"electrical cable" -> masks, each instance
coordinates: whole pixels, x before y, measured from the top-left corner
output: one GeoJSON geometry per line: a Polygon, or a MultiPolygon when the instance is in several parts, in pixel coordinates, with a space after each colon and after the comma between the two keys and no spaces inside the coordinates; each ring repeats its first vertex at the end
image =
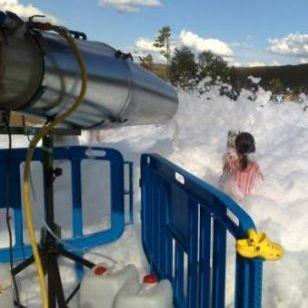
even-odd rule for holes
{"type": "Polygon", "coordinates": [[[33,221],[30,193],[31,188],[30,177],[31,160],[35,149],[38,143],[55,128],[56,125],[60,124],[63,120],[77,109],[83,103],[87,88],[87,76],[86,67],[78,47],[71,35],[65,28],[54,26],[48,23],[33,23],[33,26],[37,29],[45,31],[54,31],[64,38],[77,60],[80,67],[81,77],[81,87],[80,92],[74,103],[64,112],[60,115],[57,116],[51,121],[42,127],[40,131],[35,134],[31,141],[27,150],[25,166],[23,176],[23,194],[27,228],[29,237],[33,252],[34,259],[38,275],[42,299],[42,307],[45,308],[49,307],[47,289],[44,274],[42,263],[39,252],[33,221]]]}
{"type": "Polygon", "coordinates": [[[8,148],[7,163],[6,184],[6,222],[9,238],[9,258],[11,275],[13,283],[14,289],[15,289],[16,301],[19,307],[21,306],[18,288],[15,276],[13,273],[14,264],[13,247],[13,242],[11,224],[10,208],[11,202],[11,175],[10,168],[11,164],[12,146],[12,137],[10,125],[10,115],[9,113],[4,117],[4,121],[8,137],[8,148]]]}
{"type": "MultiPolygon", "coordinates": [[[[106,255],[102,253],[89,251],[86,249],[82,249],[79,247],[75,247],[66,243],[58,236],[54,233],[48,224],[47,221],[43,221],[43,224],[46,229],[55,240],[62,245],[72,251],[76,251],[84,253],[87,253],[88,255],[97,256],[105,259],[111,262],[115,265],[115,264],[119,265],[123,265],[122,262],[116,260],[111,257],[106,255]]],[[[32,172],[31,170],[30,176],[31,194],[33,202],[36,208],[37,208],[38,204],[37,200],[38,200],[34,185],[34,184],[32,172]]]]}
{"type": "MultiPolygon", "coordinates": [[[[120,265],[118,264],[123,265],[122,262],[116,260],[109,256],[102,253],[88,251],[87,249],[83,249],[75,247],[73,245],[65,243],[60,237],[55,234],[46,221],[43,221],[43,224],[46,229],[52,236],[55,240],[65,247],[72,251],[86,253],[90,255],[97,256],[101,257],[111,262],[115,265],[115,264],[120,265]]],[[[38,202],[36,201],[38,200],[34,185],[33,177],[31,171],[30,176],[31,194],[34,205],[37,207],[38,202]]]]}
{"type": "MultiPolygon", "coordinates": [[[[46,221],[43,221],[43,224],[46,229],[52,236],[55,240],[65,247],[72,251],[86,253],[90,255],[97,256],[101,257],[111,262],[115,265],[115,264],[120,265],[118,264],[123,265],[122,262],[116,260],[111,257],[101,253],[88,251],[87,249],[83,249],[75,247],[73,245],[65,243],[60,237],[55,234],[46,221]]],[[[38,200],[34,184],[32,172],[31,171],[30,176],[31,194],[33,202],[36,208],[38,207],[38,203],[37,200],[38,200]]]]}
{"type": "Polygon", "coordinates": [[[115,265],[115,264],[119,264],[122,262],[117,261],[111,257],[101,253],[91,252],[84,250],[86,249],[82,249],[72,246],[74,245],[69,245],[66,243],[59,237],[53,232],[45,220],[43,223],[43,224],[48,231],[53,237],[56,240],[65,247],[69,248],[68,249],[73,251],[84,252],[90,255],[97,256],[101,257],[111,262],[115,265]]]}

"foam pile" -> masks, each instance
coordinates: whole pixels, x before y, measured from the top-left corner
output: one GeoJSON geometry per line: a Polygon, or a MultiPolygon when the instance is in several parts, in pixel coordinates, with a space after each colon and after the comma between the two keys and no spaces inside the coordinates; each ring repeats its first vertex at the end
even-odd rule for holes
{"type": "MultiPolygon", "coordinates": [[[[308,109],[308,98],[304,97],[302,103],[289,102],[281,104],[270,102],[271,93],[259,90],[254,101],[249,100],[251,93],[243,91],[237,102],[219,95],[219,89],[215,87],[201,96],[197,93],[180,93],[180,106],[177,116],[166,125],[129,127],[84,134],[80,139],[81,143],[118,148],[127,160],[133,160],[135,164],[136,213],[140,210],[140,198],[138,185],[140,153],[155,152],[163,155],[170,160],[210,183],[217,186],[222,167],[222,158],[225,148],[227,132],[231,129],[251,132],[255,136],[257,151],[255,157],[262,169],[265,177],[265,182],[255,194],[247,199],[242,205],[253,218],[259,230],[265,232],[274,240],[282,243],[286,250],[285,258],[277,263],[267,262],[264,267],[264,307],[287,307],[302,308],[307,307],[308,297],[308,210],[308,109]]],[[[97,256],[94,260],[100,262],[99,253],[106,253],[121,262],[135,263],[141,272],[147,270],[140,242],[140,226],[138,225],[127,230],[120,241],[96,250],[97,256]]],[[[64,282],[70,285],[74,282],[72,269],[67,268],[63,274],[64,282]]],[[[35,307],[38,293],[35,287],[25,303],[35,307]]],[[[1,217],[1,247],[7,244],[7,238],[2,236],[5,231],[4,217],[2,212],[1,217]]],[[[15,138],[15,146],[27,145],[25,139],[15,138]]],[[[232,304],[232,287],[227,294],[228,305],[232,304]]],[[[234,274],[228,271],[226,280],[230,281],[234,279],[234,274]]],[[[1,147],[6,147],[7,144],[3,136],[0,141],[1,147]]],[[[33,281],[28,276],[26,280],[33,285],[33,281]]],[[[62,184],[60,194],[65,192],[62,184]]],[[[24,285],[23,290],[30,290],[24,285]]],[[[93,211],[98,210],[93,206],[93,211]]],[[[95,181],[92,176],[91,181],[95,181]]]]}
{"type": "MultiPolygon", "coordinates": [[[[98,142],[117,148],[122,151],[127,159],[134,160],[138,166],[139,155],[144,152],[154,152],[162,154],[172,161],[217,187],[222,165],[222,157],[225,147],[227,133],[229,129],[251,132],[255,136],[257,151],[255,157],[262,169],[265,177],[265,181],[258,191],[244,202],[243,206],[253,218],[259,230],[265,231],[273,239],[283,244],[286,250],[285,258],[277,263],[266,262],[264,272],[264,307],[306,307],[308,299],[308,232],[306,232],[308,224],[308,192],[307,188],[308,178],[308,111],[307,113],[308,98],[304,97],[302,103],[288,102],[281,104],[270,102],[271,93],[261,89],[257,92],[255,101],[248,100],[252,93],[244,91],[236,102],[218,94],[218,88],[214,88],[202,96],[197,93],[180,93],[180,105],[178,114],[168,125],[122,128],[111,131],[105,131],[96,137],[98,142]]],[[[228,294],[229,303],[232,304],[232,295],[228,294]]],[[[85,135],[82,140],[90,140],[85,135]]]]}

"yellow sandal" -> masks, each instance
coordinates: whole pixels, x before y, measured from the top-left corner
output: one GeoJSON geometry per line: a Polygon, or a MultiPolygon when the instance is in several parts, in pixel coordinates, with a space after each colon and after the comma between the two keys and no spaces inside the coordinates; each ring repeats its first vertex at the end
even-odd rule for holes
{"type": "Polygon", "coordinates": [[[262,258],[266,260],[270,260],[275,261],[281,259],[283,255],[283,250],[282,246],[277,243],[270,241],[265,233],[259,233],[252,229],[248,229],[248,238],[244,239],[237,240],[236,245],[236,251],[242,256],[246,258],[262,258]]]}

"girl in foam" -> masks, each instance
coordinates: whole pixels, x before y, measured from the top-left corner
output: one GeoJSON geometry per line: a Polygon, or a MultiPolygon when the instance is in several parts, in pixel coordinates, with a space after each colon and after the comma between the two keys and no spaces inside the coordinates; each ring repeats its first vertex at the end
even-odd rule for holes
{"type": "Polygon", "coordinates": [[[256,151],[254,138],[250,133],[242,132],[236,135],[233,145],[232,142],[232,133],[229,133],[228,138],[227,152],[224,157],[224,162],[223,173],[220,179],[220,187],[238,201],[242,201],[249,195],[253,193],[257,185],[264,179],[259,165],[248,156],[256,151]]]}

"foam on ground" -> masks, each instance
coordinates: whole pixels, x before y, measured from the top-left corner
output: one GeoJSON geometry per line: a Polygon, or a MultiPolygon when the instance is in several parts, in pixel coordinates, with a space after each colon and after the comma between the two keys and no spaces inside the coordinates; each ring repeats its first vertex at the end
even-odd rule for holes
{"type": "MultiPolygon", "coordinates": [[[[307,188],[308,178],[308,112],[303,111],[308,104],[307,98],[303,103],[288,102],[281,104],[270,103],[270,93],[260,89],[254,102],[246,98],[251,94],[244,91],[237,102],[218,95],[218,89],[213,88],[209,93],[201,96],[196,93],[180,93],[180,105],[178,115],[167,125],[141,127],[121,128],[116,130],[104,131],[98,138],[99,143],[117,148],[123,152],[126,158],[134,160],[138,166],[139,155],[143,152],[154,152],[162,154],[175,163],[214,185],[218,185],[218,179],[221,173],[222,163],[221,159],[223,154],[228,130],[232,129],[251,132],[255,136],[257,151],[255,157],[262,169],[265,177],[265,182],[255,195],[248,198],[242,205],[254,219],[258,229],[264,231],[273,239],[282,243],[286,251],[285,257],[279,262],[266,262],[264,268],[264,307],[306,307],[308,300],[308,232],[306,232],[308,223],[308,192],[307,188]]],[[[228,294],[228,301],[232,304],[232,295],[228,294]]],[[[88,140],[89,136],[84,135],[83,140],[88,140]]]]}
{"type": "MultiPolygon", "coordinates": [[[[308,98],[302,104],[294,103],[275,104],[269,101],[270,93],[259,90],[256,101],[247,100],[250,93],[243,92],[237,102],[218,95],[218,89],[214,88],[202,97],[196,93],[180,93],[180,105],[178,115],[166,125],[157,125],[122,128],[92,134],[84,133],[80,140],[83,144],[101,145],[119,149],[127,159],[135,162],[136,221],[139,217],[140,197],[138,185],[140,153],[156,151],[187,170],[212,184],[217,186],[222,166],[222,156],[225,149],[226,136],[229,129],[248,131],[255,135],[257,150],[255,157],[263,170],[265,181],[255,195],[248,198],[242,205],[249,213],[256,223],[258,229],[266,232],[273,239],[282,243],[286,250],[285,258],[278,262],[266,262],[264,268],[264,307],[286,307],[303,308],[307,306],[308,298],[308,235],[306,231],[308,223],[308,191],[306,187],[308,182],[308,112],[303,111],[308,102],[308,98]]],[[[111,254],[114,258],[127,263],[135,263],[141,272],[145,272],[147,267],[141,250],[139,224],[127,230],[120,241],[102,248],[97,248],[94,252],[111,254]]],[[[74,279],[73,270],[68,266],[63,273],[64,280],[70,289],[74,279]]],[[[30,298],[31,307],[39,306],[37,288],[33,287],[30,298]]],[[[227,301],[231,307],[233,295],[231,286],[227,291],[227,301]]],[[[25,145],[27,140],[15,137],[15,146],[25,145]]],[[[228,284],[235,278],[231,270],[227,275],[228,284]]],[[[228,266],[232,269],[234,259],[229,259],[228,266]]],[[[34,282],[29,275],[26,280],[29,285],[34,282]]],[[[0,141],[1,146],[6,147],[4,136],[0,141]]],[[[89,256],[96,261],[102,260],[99,256],[89,256]]],[[[24,297],[29,293],[30,288],[25,288],[24,297]]],[[[233,242],[228,247],[228,251],[233,251],[233,242]]],[[[2,237],[1,244],[6,240],[2,237]]]]}

